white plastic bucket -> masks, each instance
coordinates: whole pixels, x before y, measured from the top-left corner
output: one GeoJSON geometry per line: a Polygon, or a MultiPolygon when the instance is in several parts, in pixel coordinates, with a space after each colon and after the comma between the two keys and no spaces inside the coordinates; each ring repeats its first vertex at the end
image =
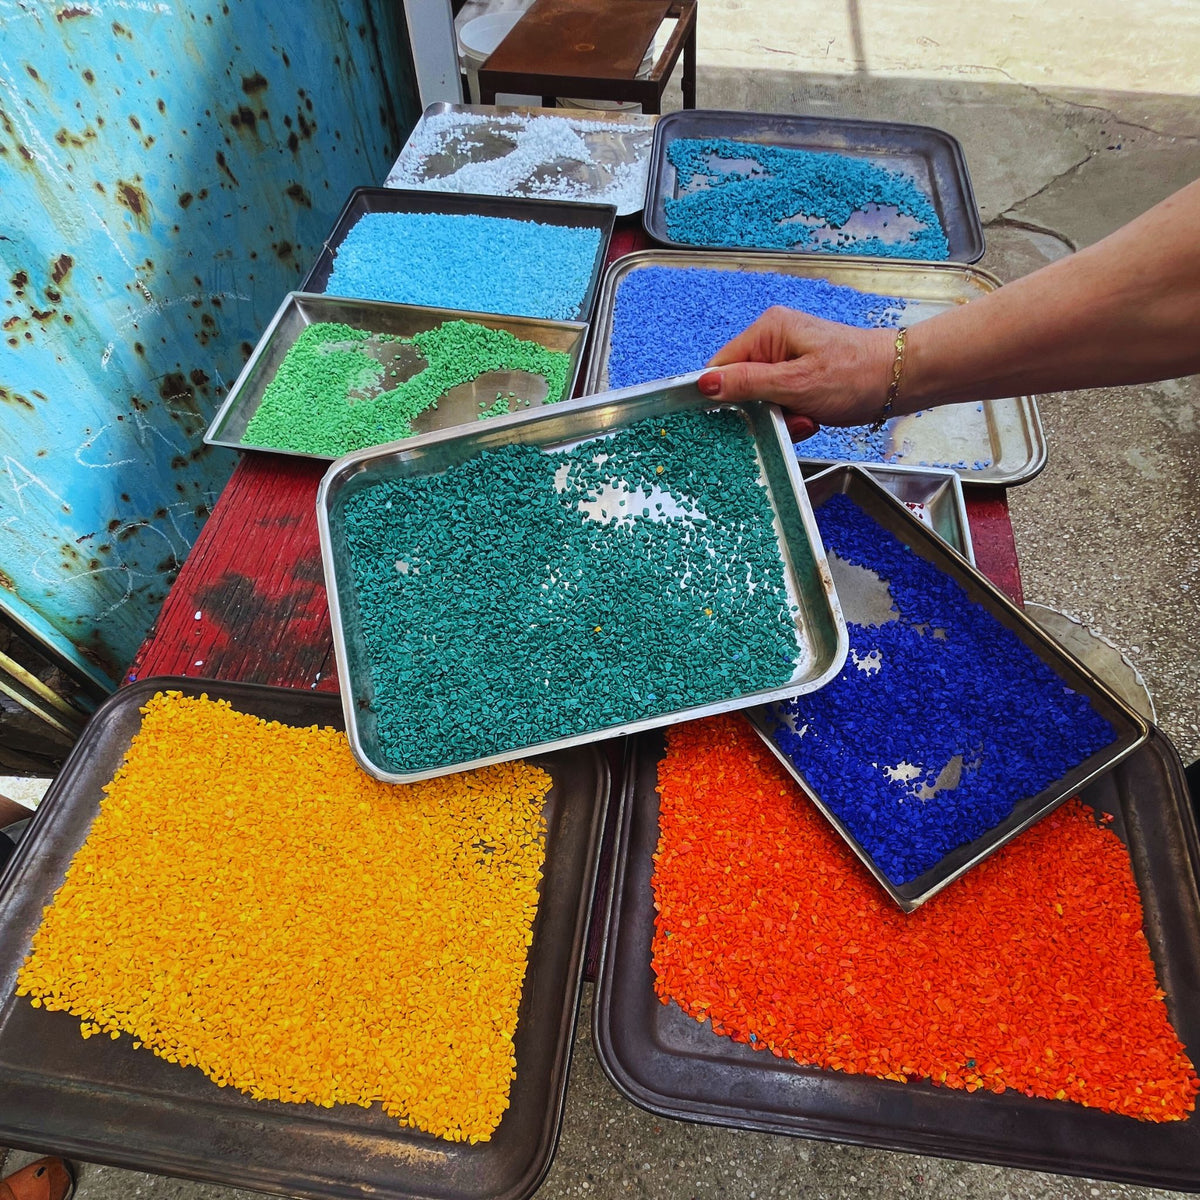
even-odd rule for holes
{"type": "MultiPolygon", "coordinates": [[[[464,23],[458,33],[460,56],[464,71],[467,76],[470,102],[474,104],[480,103],[478,70],[504,39],[523,15],[523,11],[509,11],[484,14],[464,23]]],[[[521,105],[536,106],[542,103],[541,97],[509,94],[498,94],[495,101],[499,105],[521,105]]]]}

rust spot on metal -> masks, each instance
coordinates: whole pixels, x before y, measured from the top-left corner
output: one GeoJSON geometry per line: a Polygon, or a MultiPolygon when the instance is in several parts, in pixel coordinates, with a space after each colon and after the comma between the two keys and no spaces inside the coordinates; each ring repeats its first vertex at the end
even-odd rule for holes
{"type": "Polygon", "coordinates": [[[272,248],[280,260],[286,260],[292,257],[294,253],[294,248],[292,244],[286,240],[273,244],[272,248]]]}
{"type": "Polygon", "coordinates": [[[248,341],[242,341],[240,348],[244,358],[248,359],[253,352],[254,347],[248,341]]]}
{"type": "Polygon", "coordinates": [[[95,181],[94,186],[101,194],[107,194],[103,184],[99,181],[95,181]]]}
{"type": "Polygon", "coordinates": [[[116,541],[121,542],[126,541],[136,536],[137,532],[140,527],[139,523],[131,525],[125,525],[118,530],[116,534],[116,541]]]}
{"type": "Polygon", "coordinates": [[[111,534],[116,532],[120,527],[122,523],[119,519],[113,519],[108,522],[107,531],[111,534]]]}
{"type": "Polygon", "coordinates": [[[235,186],[240,186],[238,179],[233,174],[226,161],[223,151],[217,151],[215,157],[216,162],[221,171],[226,175],[235,186]]]}
{"type": "Polygon", "coordinates": [[[201,314],[201,325],[207,328],[215,328],[215,319],[208,313],[201,314]]]}
{"type": "Polygon", "coordinates": [[[167,509],[163,507],[159,507],[153,514],[153,518],[158,521],[161,521],[166,519],[168,515],[167,509]]]}
{"type": "Polygon", "coordinates": [[[193,387],[181,372],[171,372],[163,376],[158,388],[161,398],[167,403],[169,415],[178,416],[180,408],[186,409],[197,416],[199,412],[193,387]]]}
{"type": "Polygon", "coordinates": [[[52,303],[57,304],[62,298],[62,293],[49,286],[44,289],[44,293],[46,296],[52,303]]]}
{"type": "Polygon", "coordinates": [[[201,368],[194,368],[189,372],[189,377],[192,383],[197,387],[204,387],[209,381],[209,377],[201,368]]]}
{"type": "Polygon", "coordinates": [[[10,279],[11,284],[19,296],[23,290],[28,284],[28,274],[23,270],[18,270],[10,279]]]}
{"type": "Polygon", "coordinates": [[[190,206],[194,198],[191,192],[185,192],[181,193],[178,199],[178,202],[181,207],[185,209],[190,206]]]}
{"type": "Polygon", "coordinates": [[[139,341],[135,341],[134,346],[135,353],[144,357],[145,351],[144,345],[139,341]]]}
{"type": "Polygon", "coordinates": [[[113,21],[111,27],[114,35],[127,37],[129,40],[133,40],[133,36],[131,32],[117,21],[113,21]]]}
{"type": "Polygon", "coordinates": [[[247,105],[241,105],[231,117],[230,122],[234,128],[240,129],[244,128],[253,133],[257,134],[257,116],[247,105]]]}
{"type": "Polygon", "coordinates": [[[6,387],[0,386],[0,401],[17,404],[17,405],[31,410],[35,410],[34,404],[26,397],[18,392],[12,391],[6,387]]]}
{"type": "Polygon", "coordinates": [[[73,257],[65,253],[59,255],[52,265],[51,272],[51,278],[55,284],[59,284],[64,280],[71,270],[74,264],[73,257]]]}
{"type": "Polygon", "coordinates": [[[187,466],[188,459],[184,455],[175,455],[170,462],[170,468],[173,470],[180,470],[187,466]]]}
{"type": "Polygon", "coordinates": [[[135,115],[130,115],[128,119],[131,125],[136,131],[141,132],[141,123],[135,115]]]}
{"type": "Polygon", "coordinates": [[[206,519],[210,514],[210,510],[207,504],[202,503],[196,505],[193,511],[195,517],[202,520],[206,519]]]}
{"type": "Polygon", "coordinates": [[[5,571],[0,570],[0,587],[11,592],[16,592],[16,585],[14,580],[5,571]]]}
{"type": "Polygon", "coordinates": [[[40,81],[40,77],[36,69],[31,64],[26,64],[26,72],[35,80],[40,81]]]}
{"type": "Polygon", "coordinates": [[[62,315],[62,318],[65,324],[72,324],[74,319],[72,315],[64,312],[62,315]]]}
{"type": "Polygon", "coordinates": [[[117,186],[117,201],[130,210],[139,226],[149,227],[149,219],[150,201],[141,188],[134,184],[118,179],[117,186]]]}
{"type": "Polygon", "coordinates": [[[4,321],[2,327],[6,331],[11,330],[19,324],[22,319],[14,314],[4,321]]]}
{"type": "Polygon", "coordinates": [[[294,153],[297,152],[299,145],[299,139],[296,133],[294,131],[289,134],[287,141],[288,148],[294,153]]]}
{"type": "Polygon", "coordinates": [[[27,162],[34,162],[34,156],[27,146],[22,144],[18,146],[18,152],[27,162]]]}
{"type": "Polygon", "coordinates": [[[157,110],[162,114],[165,114],[166,108],[165,103],[163,99],[159,98],[156,103],[157,110]]]}
{"type": "Polygon", "coordinates": [[[56,310],[39,310],[30,308],[32,318],[40,322],[46,321],[56,315],[56,310]]]}
{"type": "MultiPolygon", "coordinates": [[[[94,72],[90,69],[85,69],[82,73],[84,80],[90,84],[94,84],[95,80],[94,72]]],[[[84,15],[83,10],[72,11],[68,10],[68,15],[73,16],[84,15]]],[[[63,18],[60,15],[60,20],[63,18]]]]}
{"type": "Polygon", "coordinates": [[[125,503],[131,503],[131,498],[128,493],[122,493],[119,498],[125,503]]]}
{"type": "Polygon", "coordinates": [[[304,187],[298,182],[294,182],[285,189],[285,194],[299,204],[309,208],[313,207],[311,197],[304,187]]]}
{"type": "Polygon", "coordinates": [[[136,411],[146,412],[150,410],[150,405],[143,401],[138,395],[133,395],[130,399],[131,407],[136,411]]]}
{"type": "Polygon", "coordinates": [[[242,81],[242,89],[245,94],[252,95],[267,88],[269,83],[260,73],[256,72],[250,76],[243,76],[242,81]]]}
{"type": "MultiPolygon", "coordinates": [[[[56,11],[56,18],[59,23],[63,23],[66,20],[80,17],[93,15],[93,11],[90,7],[78,6],[67,6],[56,11]]],[[[84,71],[85,79],[91,72],[84,71]]]]}
{"type": "Polygon", "coordinates": [[[196,195],[197,199],[202,201],[206,199],[209,193],[207,188],[201,188],[196,195]]]}

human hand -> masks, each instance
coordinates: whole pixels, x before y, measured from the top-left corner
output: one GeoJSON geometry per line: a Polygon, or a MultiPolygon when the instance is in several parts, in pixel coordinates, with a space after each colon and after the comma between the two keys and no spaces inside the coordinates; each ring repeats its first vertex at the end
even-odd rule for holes
{"type": "Polygon", "coordinates": [[[884,329],[859,329],[776,305],[716,353],[707,366],[721,369],[705,371],[696,384],[702,393],[720,401],[765,400],[783,406],[789,431],[796,441],[814,434],[821,424],[854,425],[869,423],[880,415],[890,382],[894,352],[895,331],[884,329]]]}

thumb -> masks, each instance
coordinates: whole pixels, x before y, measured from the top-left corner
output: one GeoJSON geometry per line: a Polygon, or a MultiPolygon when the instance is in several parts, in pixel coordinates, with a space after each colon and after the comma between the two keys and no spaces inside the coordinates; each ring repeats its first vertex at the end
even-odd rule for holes
{"type": "Polygon", "coordinates": [[[781,404],[786,407],[796,399],[794,388],[787,382],[789,363],[765,363],[739,362],[708,371],[697,380],[697,386],[702,394],[721,401],[735,402],[759,400],[781,404]]]}

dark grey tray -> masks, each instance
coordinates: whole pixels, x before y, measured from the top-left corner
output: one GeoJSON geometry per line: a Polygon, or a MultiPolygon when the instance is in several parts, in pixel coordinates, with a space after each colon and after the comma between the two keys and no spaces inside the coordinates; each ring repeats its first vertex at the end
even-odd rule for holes
{"type": "Polygon", "coordinates": [[[515,1038],[517,1070],[508,1110],[490,1141],[473,1144],[449,1142],[402,1126],[380,1110],[261,1102],[132,1047],[131,1038],[82,1040],[76,1017],[35,1008],[13,994],[15,977],[46,906],[90,828],[102,794],[141,725],[140,705],[160,689],[227,699],[236,709],[297,726],[343,724],[338,696],[211,680],[163,677],[146,679],[118,691],[95,714],[47,796],[0,885],[0,1143],[277,1194],[315,1198],[499,1198],[521,1200],[534,1192],[549,1166],[560,1128],[598,850],[609,790],[608,766],[594,748],[584,747],[533,758],[555,781],[545,803],[547,857],[515,1038]]]}
{"type": "Polygon", "coordinates": [[[299,290],[305,292],[325,293],[338,248],[355,224],[366,214],[405,212],[499,217],[576,228],[597,228],[601,233],[590,282],[574,320],[588,322],[593,309],[616,217],[616,206],[587,203],[374,187],[359,187],[351,193],[321,251],[299,290]]]}
{"type": "Polygon", "coordinates": [[[656,127],[651,153],[649,186],[642,220],[647,233],[658,243],[682,249],[723,248],[719,246],[700,247],[671,239],[667,231],[664,200],[677,197],[675,169],[667,159],[667,146],[676,138],[724,137],[793,149],[839,153],[872,160],[878,166],[904,172],[930,197],[948,241],[950,261],[973,263],[981,257],[985,249],[983,229],[961,145],[952,135],[933,127],[911,124],[824,117],[694,109],[675,112],[662,117],[656,127]]]}
{"type": "MultiPolygon", "coordinates": [[[[920,1082],[903,1083],[800,1066],[717,1036],[673,1005],[663,1005],[654,994],[651,949],[655,913],[651,889],[652,857],[658,837],[657,765],[663,754],[663,735],[656,731],[636,738],[624,787],[606,926],[593,1013],[593,1036],[598,1057],[609,1078],[625,1097],[652,1112],[678,1119],[1186,1191],[1200,1191],[1200,1122],[1194,1113],[1187,1121],[1151,1124],[1071,1103],[1027,1098],[1013,1091],[967,1093],[920,1082]]],[[[1158,731],[1132,755],[1081,793],[1086,802],[1115,817],[1112,827],[1129,847],[1144,910],[1144,929],[1176,1030],[1194,1062],[1200,1054],[1200,849],[1181,764],[1170,742],[1158,731]]]]}
{"type": "MultiPolygon", "coordinates": [[[[776,723],[772,707],[757,708],[747,715],[763,740],[891,898],[906,911],[914,910],[1123,758],[1147,737],[1144,720],[1019,608],[984,575],[948,548],[946,543],[868,472],[856,466],[836,466],[805,482],[814,512],[831,494],[842,493],[913,552],[934,565],[1047,665],[1069,689],[1084,697],[1115,729],[1114,741],[1035,794],[1021,799],[1001,824],[953,850],[918,877],[900,885],[891,881],[820,795],[815,794],[790,759],[777,747],[773,733],[776,723]]],[[[875,621],[892,606],[887,586],[867,571],[850,570],[835,556],[830,556],[830,568],[847,620],[861,624],[875,621]]]]}

